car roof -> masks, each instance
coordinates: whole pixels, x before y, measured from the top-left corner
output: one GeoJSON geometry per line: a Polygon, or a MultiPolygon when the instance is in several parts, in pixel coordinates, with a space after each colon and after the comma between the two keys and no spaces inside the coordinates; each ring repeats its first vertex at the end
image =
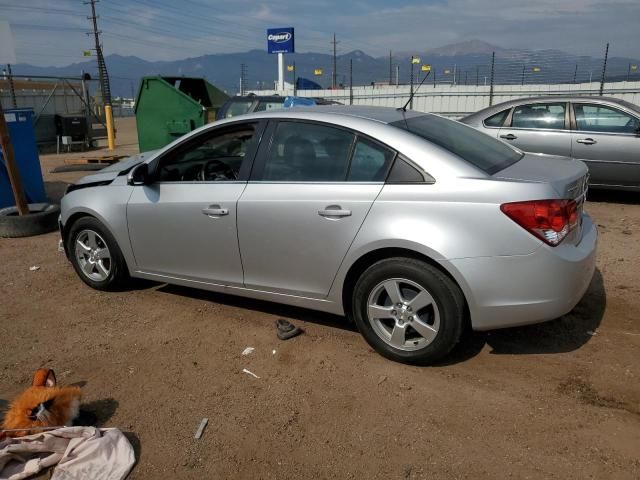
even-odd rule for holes
{"type": "Polygon", "coordinates": [[[233,119],[248,118],[265,118],[280,117],[293,118],[298,117],[305,118],[309,118],[310,114],[316,119],[326,118],[339,116],[346,117],[355,117],[375,121],[386,124],[418,116],[431,115],[427,113],[408,110],[405,112],[399,109],[388,107],[364,106],[326,105],[317,105],[313,106],[296,106],[288,108],[274,109],[264,112],[255,112],[233,117],[233,119]]]}
{"type": "Polygon", "coordinates": [[[624,100],[612,97],[602,96],[558,95],[550,95],[546,96],[518,98],[510,100],[485,108],[463,118],[461,121],[467,122],[468,120],[483,119],[494,114],[517,105],[534,103],[581,102],[604,104],[614,104],[624,109],[640,113],[640,107],[624,100]]]}

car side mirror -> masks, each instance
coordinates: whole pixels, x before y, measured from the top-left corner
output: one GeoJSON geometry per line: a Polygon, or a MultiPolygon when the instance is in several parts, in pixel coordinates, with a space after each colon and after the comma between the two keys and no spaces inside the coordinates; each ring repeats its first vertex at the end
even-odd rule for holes
{"type": "Polygon", "coordinates": [[[128,174],[127,181],[128,185],[145,185],[149,183],[150,179],[149,167],[147,163],[143,163],[130,170],[132,171],[128,174]]]}

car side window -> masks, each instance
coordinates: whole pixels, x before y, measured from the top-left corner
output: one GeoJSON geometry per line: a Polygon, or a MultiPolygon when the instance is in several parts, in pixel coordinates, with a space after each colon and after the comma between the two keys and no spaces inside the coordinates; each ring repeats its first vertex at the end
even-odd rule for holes
{"type": "Polygon", "coordinates": [[[626,133],[635,134],[639,133],[640,125],[640,120],[615,108],[601,105],[589,104],[574,104],[574,108],[577,130],[582,131],[612,133],[626,133]]]}
{"type": "Polygon", "coordinates": [[[252,104],[253,104],[253,100],[243,100],[241,101],[234,101],[230,102],[224,115],[225,118],[229,118],[240,115],[248,113],[252,104]]]}
{"type": "Polygon", "coordinates": [[[344,130],[323,125],[310,123],[282,121],[278,123],[266,161],[261,180],[272,181],[315,182],[342,182],[346,179],[351,151],[355,137],[353,133],[344,130]]]}
{"type": "Polygon", "coordinates": [[[237,180],[240,175],[240,170],[247,154],[253,152],[258,141],[257,124],[240,124],[203,133],[179,146],[160,159],[156,175],[157,181],[164,182],[197,181],[230,181],[237,180]]]}
{"type": "Polygon", "coordinates": [[[367,139],[360,137],[357,142],[352,159],[347,180],[355,182],[380,182],[384,181],[391,163],[396,153],[385,147],[367,139]]]}
{"type": "Polygon", "coordinates": [[[514,108],[511,128],[559,129],[565,129],[565,119],[566,103],[538,103],[536,104],[521,105],[514,108]]]}
{"type": "Polygon", "coordinates": [[[485,119],[483,123],[487,127],[502,127],[511,109],[509,108],[491,116],[485,119]]]}
{"type": "Polygon", "coordinates": [[[282,101],[260,101],[254,111],[256,112],[263,111],[268,111],[274,109],[283,108],[284,99],[284,97],[282,101]]]}

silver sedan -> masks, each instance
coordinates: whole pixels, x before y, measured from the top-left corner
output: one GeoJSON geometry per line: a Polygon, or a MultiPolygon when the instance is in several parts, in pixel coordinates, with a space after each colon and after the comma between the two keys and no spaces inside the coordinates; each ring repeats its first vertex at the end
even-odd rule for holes
{"type": "Polygon", "coordinates": [[[96,289],[122,288],[131,276],[305,307],[349,316],[372,347],[390,359],[424,365],[443,357],[456,345],[467,323],[477,331],[552,320],[569,312],[584,295],[594,272],[597,232],[583,208],[588,170],[582,162],[569,159],[528,155],[463,124],[432,115],[394,109],[329,106],[245,115],[203,126],[157,152],[140,155],[91,175],[71,186],[62,201],[61,230],[65,251],[82,281],[96,289]]]}
{"type": "Polygon", "coordinates": [[[590,183],[592,187],[640,191],[640,106],[618,99],[603,97],[552,97],[548,96],[513,100],[489,107],[464,118],[460,121],[474,127],[493,137],[497,137],[524,151],[569,157],[584,161],[590,172],[590,183]]]}

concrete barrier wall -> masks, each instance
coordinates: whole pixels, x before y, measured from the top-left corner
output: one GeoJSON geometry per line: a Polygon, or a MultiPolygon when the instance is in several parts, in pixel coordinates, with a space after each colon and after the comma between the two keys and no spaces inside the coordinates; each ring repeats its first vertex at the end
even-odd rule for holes
{"type": "MultiPolygon", "coordinates": [[[[424,83],[414,96],[413,110],[436,113],[453,118],[460,118],[490,105],[490,86],[448,85],[438,85],[434,88],[433,84],[424,83]]],[[[600,86],[598,82],[574,84],[520,85],[498,85],[494,86],[493,104],[524,97],[550,95],[567,95],[598,96],[600,86]]],[[[410,88],[408,84],[397,86],[366,86],[353,88],[353,104],[395,107],[400,107],[408,101],[410,88]]],[[[617,82],[605,84],[604,95],[620,98],[640,106],[640,82],[617,82]]],[[[298,90],[297,96],[319,97],[340,102],[346,105],[350,103],[350,93],[348,88],[343,90],[298,90]]],[[[252,90],[257,95],[271,95],[277,93],[273,90],[252,90]]],[[[284,94],[292,96],[293,90],[289,89],[284,94]]]]}

